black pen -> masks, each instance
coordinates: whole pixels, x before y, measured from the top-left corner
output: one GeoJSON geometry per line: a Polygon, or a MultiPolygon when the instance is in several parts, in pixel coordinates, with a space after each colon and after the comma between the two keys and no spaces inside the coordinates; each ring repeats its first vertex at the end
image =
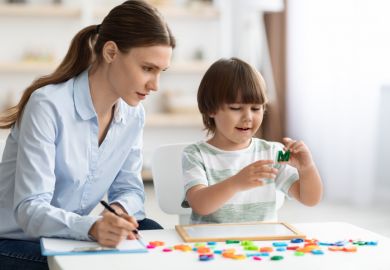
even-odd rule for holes
{"type": "MultiPolygon", "coordinates": [[[[107,210],[119,217],[121,217],[108,203],[102,200],[100,202],[104,207],[107,210]]],[[[133,233],[138,235],[139,234],[137,229],[136,229],[132,231],[133,233]]]]}

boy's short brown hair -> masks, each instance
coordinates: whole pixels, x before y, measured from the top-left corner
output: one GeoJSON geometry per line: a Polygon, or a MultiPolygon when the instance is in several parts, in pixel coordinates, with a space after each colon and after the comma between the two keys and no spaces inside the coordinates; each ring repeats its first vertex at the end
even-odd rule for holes
{"type": "Polygon", "coordinates": [[[225,104],[241,103],[246,104],[260,104],[265,107],[267,102],[266,91],[266,86],[263,78],[260,73],[244,61],[237,58],[231,58],[229,59],[221,59],[212,64],[203,77],[198,90],[197,98],[199,111],[201,112],[205,128],[210,133],[214,134],[216,126],[214,120],[210,115],[215,113],[225,104]]]}

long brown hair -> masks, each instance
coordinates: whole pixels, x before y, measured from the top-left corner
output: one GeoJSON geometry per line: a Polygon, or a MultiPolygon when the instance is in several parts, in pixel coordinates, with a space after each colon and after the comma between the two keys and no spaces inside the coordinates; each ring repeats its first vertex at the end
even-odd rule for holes
{"type": "Polygon", "coordinates": [[[264,110],[268,100],[266,94],[266,87],[265,82],[260,73],[243,60],[236,58],[232,58],[228,59],[221,59],[212,64],[206,72],[200,83],[197,95],[198,107],[203,119],[203,123],[208,133],[214,134],[216,127],[214,120],[210,115],[215,113],[225,104],[241,103],[246,104],[260,104],[264,106],[264,110]]]}
{"type": "Polygon", "coordinates": [[[175,47],[175,39],[165,21],[157,10],[146,2],[139,0],[131,0],[117,6],[111,10],[100,25],[93,25],[86,27],[76,34],[72,41],[65,57],[61,63],[52,74],[38,78],[25,90],[18,104],[7,109],[0,117],[0,128],[6,129],[12,127],[15,123],[19,123],[22,116],[24,108],[33,92],[42,87],[49,84],[58,84],[66,81],[78,75],[92,64],[93,61],[102,62],[102,51],[104,44],[108,41],[114,41],[117,45],[120,51],[124,53],[128,52],[131,48],[158,45],[165,45],[175,47]]]}

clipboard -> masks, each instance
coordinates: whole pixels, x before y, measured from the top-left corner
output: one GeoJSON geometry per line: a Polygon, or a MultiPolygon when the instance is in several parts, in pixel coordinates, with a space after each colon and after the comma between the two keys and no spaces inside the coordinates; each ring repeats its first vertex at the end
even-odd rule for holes
{"type": "Polygon", "coordinates": [[[178,225],[175,226],[177,232],[185,242],[206,242],[211,241],[220,242],[228,240],[256,240],[260,241],[271,240],[288,240],[296,238],[305,238],[306,236],[291,225],[284,222],[252,222],[248,223],[235,223],[213,224],[178,225]]]}
{"type": "Polygon", "coordinates": [[[96,242],[90,241],[81,241],[68,239],[50,238],[40,238],[41,250],[43,256],[71,255],[81,255],[104,254],[110,254],[133,253],[143,253],[148,252],[146,245],[141,239],[131,240],[124,240],[115,248],[110,248],[102,246],[96,242]]]}

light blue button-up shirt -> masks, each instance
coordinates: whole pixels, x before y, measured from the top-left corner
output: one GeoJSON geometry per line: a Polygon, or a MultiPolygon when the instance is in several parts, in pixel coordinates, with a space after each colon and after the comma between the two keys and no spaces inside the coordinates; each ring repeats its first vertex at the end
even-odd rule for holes
{"type": "Polygon", "coordinates": [[[142,139],[145,114],[142,105],[131,107],[121,99],[116,103],[114,117],[104,140],[99,147],[98,140],[98,119],[91,100],[87,70],[78,76],[58,85],[49,85],[35,91],[31,96],[25,108],[20,127],[15,125],[7,139],[2,161],[0,165],[0,238],[27,239],[36,239],[40,237],[59,237],[89,240],[88,232],[93,223],[100,217],[87,216],[107,191],[109,203],[117,202],[123,206],[129,214],[139,220],[145,218],[144,207],[144,187],[141,179],[142,157],[142,139]]]}

